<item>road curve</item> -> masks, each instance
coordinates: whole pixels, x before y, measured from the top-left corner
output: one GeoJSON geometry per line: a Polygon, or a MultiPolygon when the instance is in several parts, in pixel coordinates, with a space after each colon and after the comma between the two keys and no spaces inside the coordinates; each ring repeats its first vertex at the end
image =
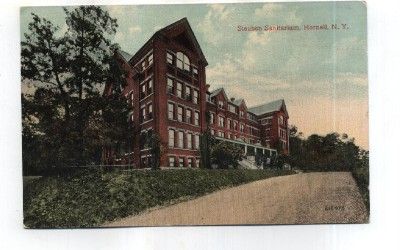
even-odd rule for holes
{"type": "Polygon", "coordinates": [[[367,212],[356,184],[350,173],[346,172],[323,172],[318,173],[305,173],[262,180],[219,191],[188,201],[166,207],[148,211],[138,215],[125,218],[103,225],[107,227],[128,226],[155,226],[178,225],[215,225],[238,224],[308,224],[331,223],[364,223],[368,222],[367,212]]]}

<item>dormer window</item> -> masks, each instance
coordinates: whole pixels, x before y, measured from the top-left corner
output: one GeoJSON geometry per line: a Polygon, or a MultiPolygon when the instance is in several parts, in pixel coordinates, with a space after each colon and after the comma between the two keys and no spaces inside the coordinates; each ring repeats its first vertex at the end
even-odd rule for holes
{"type": "Polygon", "coordinates": [[[224,108],[224,102],[222,101],[218,101],[218,107],[222,109],[224,108]]]}
{"type": "Polygon", "coordinates": [[[236,113],[236,107],[233,105],[229,104],[229,111],[233,113],[236,113]]]}
{"type": "Polygon", "coordinates": [[[283,116],[279,116],[279,125],[284,125],[284,121],[283,116]]]}
{"type": "Polygon", "coordinates": [[[176,57],[176,66],[181,69],[183,69],[187,71],[190,71],[190,61],[188,57],[184,54],[181,52],[177,52],[176,57]]]}

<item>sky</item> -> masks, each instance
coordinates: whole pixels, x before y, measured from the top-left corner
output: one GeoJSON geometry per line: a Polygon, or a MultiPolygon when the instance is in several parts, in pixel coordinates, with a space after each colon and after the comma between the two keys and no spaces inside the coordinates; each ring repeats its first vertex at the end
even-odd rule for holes
{"type": "MultiPolygon", "coordinates": [[[[254,106],[281,98],[285,100],[289,115],[289,123],[296,126],[307,136],[315,133],[323,135],[331,132],[346,133],[355,138],[355,143],[368,150],[368,98],[367,57],[367,19],[366,6],[361,2],[300,2],[295,3],[250,3],[228,4],[153,5],[119,6],[104,6],[111,16],[117,19],[119,27],[113,41],[119,44],[124,51],[133,54],[159,29],[186,16],[190,24],[209,64],[206,69],[207,82],[212,90],[223,86],[229,97],[245,98],[248,107],[254,106]],[[237,31],[238,26],[293,25],[323,25],[346,24],[348,29],[309,31],[278,31],[274,32],[260,31],[237,31]]],[[[21,7],[21,35],[27,31],[28,24],[32,19],[31,12],[47,18],[60,27],[60,33],[67,31],[62,7],[21,7]]]]}

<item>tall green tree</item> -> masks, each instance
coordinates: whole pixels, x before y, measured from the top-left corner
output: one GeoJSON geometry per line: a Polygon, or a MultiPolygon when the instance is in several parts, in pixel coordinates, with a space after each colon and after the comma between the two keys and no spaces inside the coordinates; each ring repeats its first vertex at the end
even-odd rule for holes
{"type": "Polygon", "coordinates": [[[115,63],[113,56],[114,50],[119,47],[110,41],[115,34],[118,27],[117,20],[110,17],[109,13],[100,7],[92,6],[81,6],[72,9],[64,8],[67,30],[64,34],[60,34],[60,29],[50,21],[32,13],[32,19],[21,43],[21,72],[24,85],[33,85],[33,91],[23,97],[23,109],[24,129],[26,135],[23,139],[23,143],[27,145],[32,142],[32,134],[36,136],[42,150],[39,157],[43,160],[45,165],[82,165],[98,161],[101,144],[119,136],[126,132],[123,128],[127,123],[128,105],[120,96],[125,83],[123,79],[124,73],[115,63]],[[102,92],[106,84],[112,82],[114,91],[107,98],[103,97],[102,92]]]}

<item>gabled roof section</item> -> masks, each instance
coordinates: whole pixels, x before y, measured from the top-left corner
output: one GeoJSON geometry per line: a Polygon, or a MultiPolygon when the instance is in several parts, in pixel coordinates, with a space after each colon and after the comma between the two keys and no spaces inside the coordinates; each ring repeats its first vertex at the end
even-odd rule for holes
{"type": "Polygon", "coordinates": [[[247,105],[245,100],[242,98],[241,98],[237,100],[235,98],[234,104],[238,106],[239,108],[243,103],[243,106],[246,108],[244,109],[248,111],[247,105]]]}
{"type": "Polygon", "coordinates": [[[194,46],[192,46],[196,53],[198,53],[202,61],[207,67],[208,63],[200,46],[188,21],[186,17],[185,17],[155,32],[149,40],[132,56],[130,60],[131,60],[141,53],[146,46],[153,42],[154,38],[158,36],[165,37],[177,37],[183,33],[186,33],[188,38],[193,45],[194,46]],[[175,33],[178,31],[180,33],[175,33]]]}
{"type": "Polygon", "coordinates": [[[241,98],[239,99],[235,99],[232,103],[237,106],[240,106],[241,104],[244,100],[245,99],[241,98]]]}
{"type": "Polygon", "coordinates": [[[209,65],[200,46],[189,23],[187,18],[185,17],[159,30],[155,33],[155,35],[159,33],[168,37],[169,36],[177,37],[184,32],[186,33],[190,41],[193,45],[195,51],[199,54],[205,65],[209,65]],[[176,33],[176,31],[179,31],[179,33],[176,33]]]}
{"type": "Polygon", "coordinates": [[[224,89],[225,88],[219,88],[211,92],[210,96],[211,98],[217,95],[222,92],[224,96],[224,97],[228,102],[229,100],[224,89]]]}
{"type": "Polygon", "coordinates": [[[264,114],[278,111],[283,110],[288,117],[288,114],[285,103],[283,99],[279,99],[274,101],[257,106],[249,108],[249,111],[257,115],[261,115],[264,114]]]}

